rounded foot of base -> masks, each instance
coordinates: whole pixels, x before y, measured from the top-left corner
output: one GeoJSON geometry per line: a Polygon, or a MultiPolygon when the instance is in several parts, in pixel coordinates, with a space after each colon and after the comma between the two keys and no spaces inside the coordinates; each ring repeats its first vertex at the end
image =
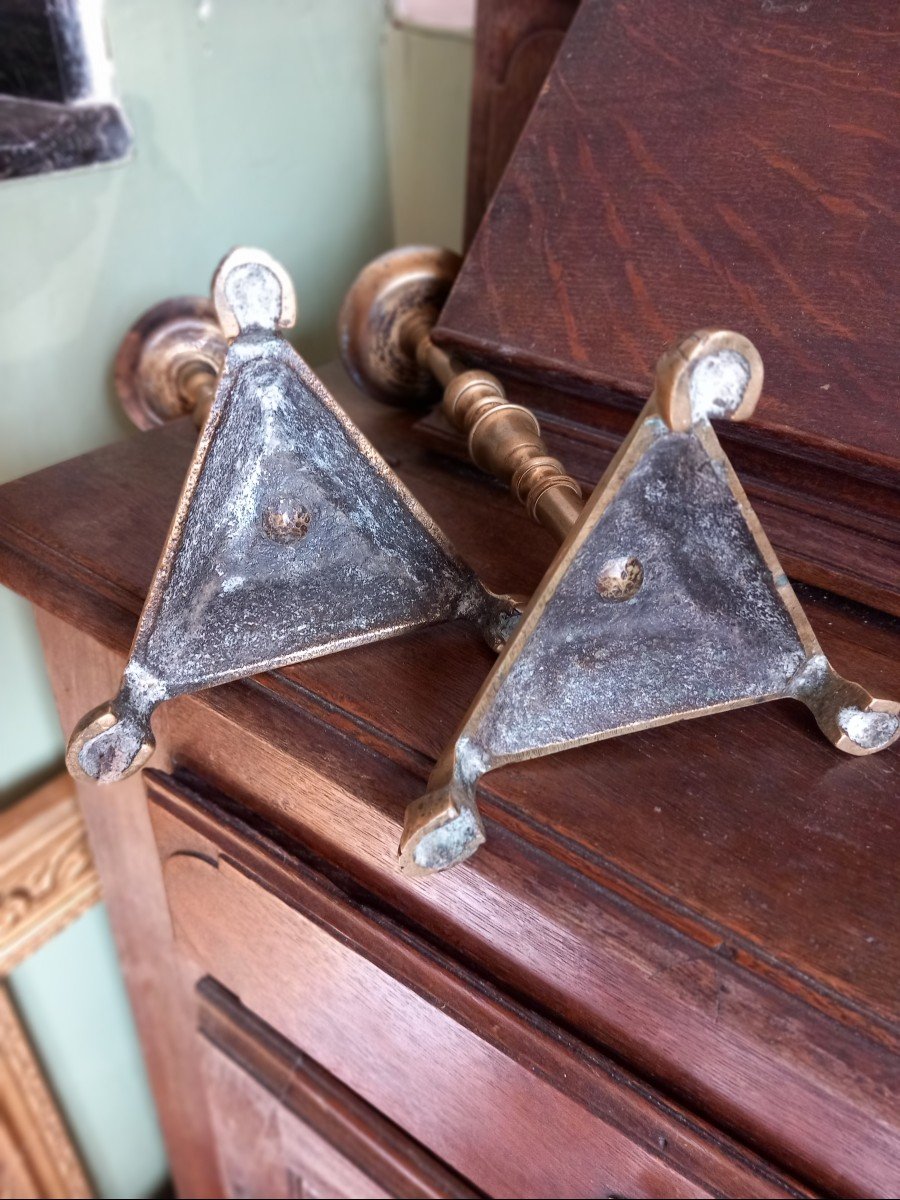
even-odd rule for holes
{"type": "Polygon", "coordinates": [[[66,754],[66,766],[73,778],[105,784],[120,781],[139,770],[155,750],[155,742],[148,728],[142,725],[133,717],[118,717],[111,703],[107,703],[96,708],[84,716],[71,735],[66,754]]]}
{"type": "Polygon", "coordinates": [[[485,841],[484,831],[474,798],[467,794],[461,794],[458,785],[452,783],[427,794],[407,809],[400,849],[401,867],[405,873],[414,876],[428,874],[455,866],[470,857],[485,841]]]}

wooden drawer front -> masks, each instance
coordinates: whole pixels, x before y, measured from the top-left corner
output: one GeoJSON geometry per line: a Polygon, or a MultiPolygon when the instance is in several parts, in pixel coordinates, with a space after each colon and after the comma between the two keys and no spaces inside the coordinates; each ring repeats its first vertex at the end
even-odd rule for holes
{"type": "Polygon", "coordinates": [[[230,1197],[269,1197],[276,1200],[304,1197],[361,1199],[391,1197],[476,1197],[480,1194],[254,1014],[209,976],[198,984],[200,1049],[222,1174],[230,1197]]]}
{"type": "Polygon", "coordinates": [[[653,1092],[593,1051],[495,991],[371,907],[373,898],[351,897],[310,866],[306,852],[245,817],[230,802],[160,773],[147,771],[151,810],[177,943],[195,980],[209,974],[259,1017],[478,1188],[492,1195],[677,1197],[810,1195],[754,1156],[653,1092]]]}

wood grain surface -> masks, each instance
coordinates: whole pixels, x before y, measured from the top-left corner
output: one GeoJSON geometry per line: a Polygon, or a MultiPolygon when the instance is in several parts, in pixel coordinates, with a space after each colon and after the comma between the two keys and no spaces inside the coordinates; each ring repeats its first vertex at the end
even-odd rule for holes
{"type": "Polygon", "coordinates": [[[578,6],[578,0],[479,0],[476,11],[475,60],[469,134],[464,244],[468,247],[501,177],[578,6]]]}
{"type": "MultiPolygon", "coordinates": [[[[415,884],[397,874],[395,852],[404,805],[420,792],[433,762],[475,693],[492,658],[472,630],[458,624],[421,632],[175,702],[155,718],[161,749],[155,765],[177,764],[284,831],[399,924],[591,1050],[623,1064],[649,1087],[816,1189],[844,1195],[891,1195],[898,1187],[898,1046],[897,751],[851,760],[827,745],[801,706],[778,703],[658,729],[498,772],[481,795],[490,841],[470,864],[415,884]]],[[[0,489],[0,576],[76,630],[49,621],[66,653],[53,663],[66,726],[113,691],[114,664],[123,660],[190,453],[192,432],[188,427],[155,431],[0,489]]],[[[342,401],[462,550],[493,587],[528,592],[554,553],[550,539],[531,527],[511,499],[477,473],[427,451],[411,433],[414,416],[369,404],[343,385],[342,401]]],[[[873,611],[801,588],[815,630],[838,668],[885,695],[898,692],[898,623],[873,611]]],[[[85,804],[109,828],[106,870],[126,887],[113,836],[118,811],[107,792],[86,789],[85,804]]],[[[141,886],[123,919],[142,929],[141,886]]],[[[128,879],[154,878],[142,848],[128,879]]],[[[142,820],[118,835],[135,844],[147,836],[142,820]]]]}
{"type": "Polygon", "coordinates": [[[681,334],[706,325],[737,329],[756,342],[766,367],[764,398],[746,428],[725,430],[725,449],[746,448],[795,554],[808,541],[808,510],[827,526],[831,495],[836,521],[816,564],[796,563],[803,579],[900,611],[900,497],[900,415],[895,388],[900,369],[897,332],[898,269],[896,191],[900,86],[898,9],[879,0],[818,0],[811,4],[700,0],[687,11],[681,0],[583,0],[476,237],[435,333],[437,341],[507,377],[593,400],[592,411],[565,415],[618,436],[622,406],[631,414],[648,393],[661,349],[681,334]]]}
{"type": "Polygon", "coordinates": [[[323,1066],[491,1195],[554,1197],[620,1194],[648,1196],[799,1195],[802,1190],[640,1085],[625,1072],[534,1017],[367,904],[341,890],[310,864],[307,848],[248,824],[227,800],[152,770],[146,775],[176,935],[193,967],[236,991],[251,1010],[301,1049],[313,1046],[323,1066]]]}
{"type": "Polygon", "coordinates": [[[455,1198],[469,1200],[482,1195],[323,1067],[248,1008],[209,975],[197,982],[198,1028],[205,1046],[203,1053],[214,1120],[219,1127],[218,1146],[232,1193],[266,1197],[304,1195],[363,1197],[455,1198]]]}
{"type": "MultiPolygon", "coordinates": [[[[103,789],[79,784],[77,790],[133,1011],[178,1194],[214,1198],[224,1195],[201,1081],[199,1059],[194,1052],[193,1015],[189,997],[181,986],[159,861],[155,849],[141,780],[137,777],[103,789]]],[[[69,623],[42,611],[38,613],[38,626],[63,728],[70,729],[94,696],[113,687],[122,664],[121,655],[78,631],[79,620],[69,623]]],[[[61,581],[56,585],[64,596],[68,587],[61,581]]],[[[162,766],[166,761],[164,749],[158,761],[162,766]]]]}

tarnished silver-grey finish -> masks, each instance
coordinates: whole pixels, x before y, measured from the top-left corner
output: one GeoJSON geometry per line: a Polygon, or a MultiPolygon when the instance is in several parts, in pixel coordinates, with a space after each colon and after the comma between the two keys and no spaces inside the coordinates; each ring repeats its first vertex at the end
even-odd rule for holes
{"type": "Polygon", "coordinates": [[[697,437],[669,432],[661,420],[647,422],[647,449],[551,591],[523,647],[493,695],[492,702],[467,736],[495,766],[540,747],[573,744],[673,715],[780,695],[806,658],[801,638],[762,558],[722,469],[707,454],[697,437]],[[605,563],[625,555],[637,557],[644,566],[643,585],[632,598],[616,605],[603,604],[596,582],[605,563]]]}
{"type": "Polygon", "coordinates": [[[512,602],[489,593],[297,354],[275,331],[293,319],[293,296],[284,270],[259,252],[236,251],[222,263],[213,287],[220,324],[233,337],[213,402],[198,443],[163,554],[141,616],[120,691],[110,704],[88,715],[73,735],[69,756],[70,770],[102,782],[118,780],[144,762],[152,750],[149,717],[156,706],[168,698],[389,636],[408,629],[464,616],[476,621],[495,648],[505,635],[515,610],[512,602]]]}
{"type": "Polygon", "coordinates": [[[407,809],[401,853],[405,869],[414,874],[444,869],[469,857],[485,839],[474,796],[481,775],[502,765],[669,722],[786,696],[804,701],[826,735],[840,750],[863,755],[885,748],[900,734],[900,704],[875,697],[831,668],[712,428],[710,417],[750,415],[761,388],[763,366],[748,340],[727,331],[704,331],[685,340],[660,360],[653,396],[563,545],[452,742],[435,767],[426,795],[407,809]]]}

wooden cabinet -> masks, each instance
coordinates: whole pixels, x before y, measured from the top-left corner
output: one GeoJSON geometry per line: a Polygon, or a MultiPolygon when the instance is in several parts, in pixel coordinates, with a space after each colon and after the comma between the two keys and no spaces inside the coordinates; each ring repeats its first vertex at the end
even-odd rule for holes
{"type": "MultiPolygon", "coordinates": [[[[423,938],[337,890],[306,847],[258,821],[245,820],[232,801],[212,795],[201,783],[147,772],[149,796],[176,940],[201,995],[201,1030],[224,989],[242,1001],[244,1058],[254,1062],[271,1040],[280,1043],[283,1063],[315,1052],[318,1072],[341,1081],[361,1108],[372,1105],[374,1133],[389,1130],[413,1147],[427,1146],[440,1160],[458,1165],[476,1187],[493,1195],[790,1195],[794,1189],[760,1162],[742,1161],[737,1148],[561,1030],[489,987],[481,976],[451,961],[423,938]]],[[[418,1190],[417,1195],[471,1195],[472,1189],[442,1168],[446,1190],[418,1190]]],[[[283,1065],[270,1072],[269,1090],[278,1094],[299,1072],[283,1065]]],[[[238,1111],[221,1096],[221,1065],[214,1074],[213,1110],[238,1111]]],[[[392,1195],[409,1195],[400,1175],[396,1173],[392,1195]]],[[[382,1133],[384,1154],[392,1147],[382,1133]]],[[[227,1037],[217,1042],[228,1053],[227,1037]]]]}
{"type": "MultiPolygon", "coordinates": [[[[158,712],[155,768],[118,786],[80,790],[181,1192],[186,1195],[362,1191],[359,1174],[388,1194],[603,1195],[891,1195],[898,1188],[900,1059],[897,1054],[896,751],[861,759],[842,758],[820,738],[806,710],[784,702],[670,726],[497,772],[482,797],[490,840],[474,859],[446,874],[412,882],[398,873],[395,855],[402,817],[491,662],[473,629],[443,626],[175,701],[158,712]],[[315,1081],[327,1080],[332,1098],[311,1118],[315,1081]],[[267,1153],[241,1150],[256,1121],[267,1153]],[[397,1181],[399,1170],[413,1172],[420,1193],[397,1181]]],[[[193,442],[190,428],[160,429],[9,485],[0,492],[0,571],[43,609],[38,617],[65,729],[113,688],[193,442]]],[[[417,417],[366,402],[333,372],[328,382],[488,581],[527,592],[553,548],[526,529],[526,518],[498,487],[430,451],[414,431],[417,417]]],[[[894,619],[806,588],[801,594],[828,655],[886,693],[895,687],[900,637],[894,619]]]]}
{"type": "MultiPolygon", "coordinates": [[[[399,874],[400,825],[493,661],[475,631],[461,624],[438,627],[179,699],[161,708],[154,721],[159,751],[141,779],[79,789],[180,1191],[185,1196],[895,1196],[900,1186],[898,751],[848,759],[823,741],[805,709],[786,701],[678,723],[493,772],[479,792],[488,844],[473,859],[443,875],[413,881],[399,874]]],[[[882,141],[885,5],[699,5],[686,23],[682,3],[584,0],[474,241],[435,338],[496,369],[516,397],[540,409],[550,443],[582,481],[593,484],[627,429],[656,356],[677,325],[729,323],[757,337],[764,348],[772,391],[727,445],[836,668],[883,696],[898,694],[896,452],[884,363],[893,349],[868,313],[884,274],[882,141]],[[781,144],[795,135],[784,109],[792,95],[809,139],[790,143],[798,155],[820,155],[829,188],[781,144]],[[873,263],[871,294],[839,314],[836,295],[873,263]],[[782,196],[763,235],[764,189],[800,188],[793,204],[782,196]],[[815,218],[826,232],[812,248],[798,238],[815,218]]],[[[64,729],[113,692],[181,485],[194,432],[183,424],[153,431],[0,488],[0,577],[36,605],[64,729]]],[[[338,369],[325,379],[360,426],[492,588],[526,595],[539,583],[555,549],[502,489],[458,461],[460,448],[446,424],[361,398],[338,369]]],[[[485,0],[481,14],[470,205],[473,225],[533,93],[536,63],[558,45],[575,5],[485,0]]]]}

